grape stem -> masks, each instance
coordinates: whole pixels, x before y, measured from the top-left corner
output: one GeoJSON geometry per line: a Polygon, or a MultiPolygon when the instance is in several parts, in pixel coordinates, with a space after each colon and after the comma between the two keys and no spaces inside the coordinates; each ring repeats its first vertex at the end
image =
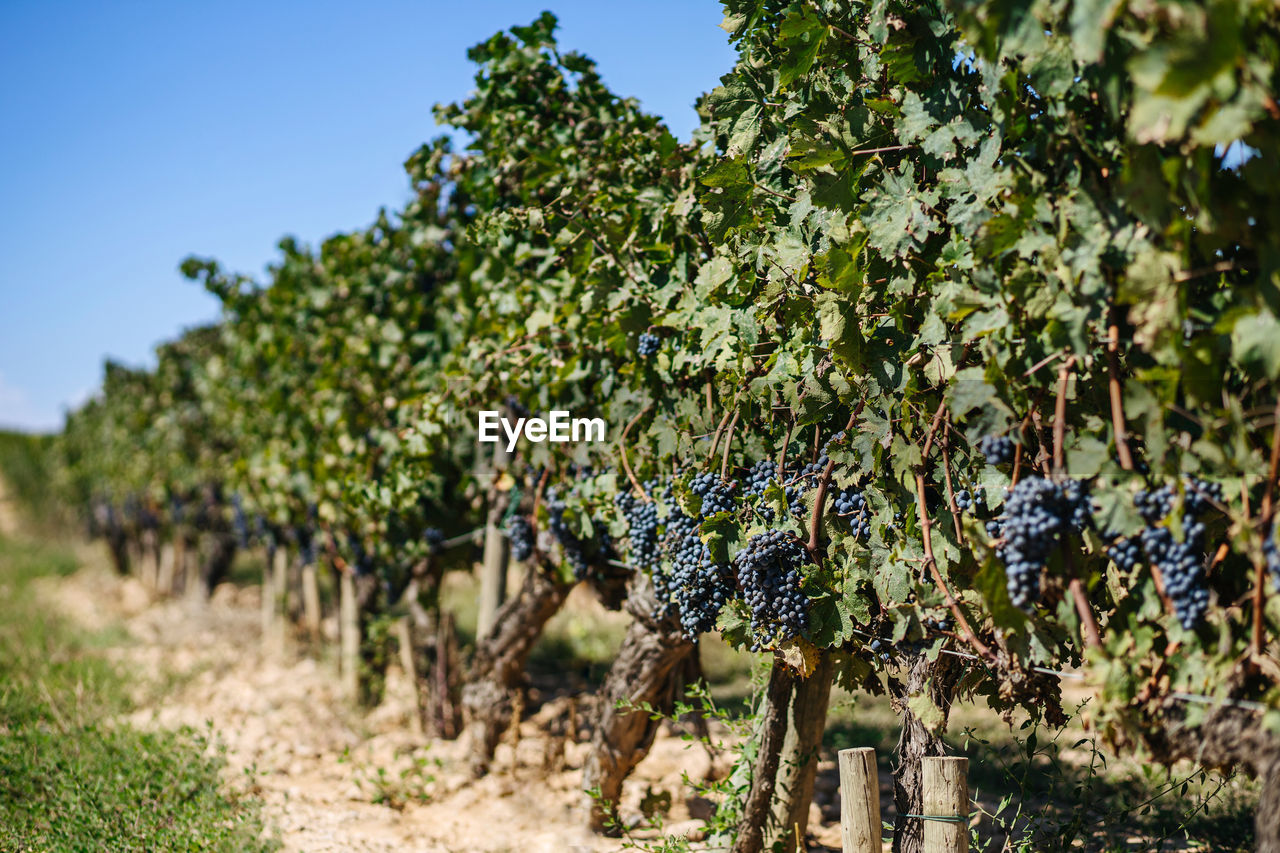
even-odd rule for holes
{"type": "Polygon", "coordinates": [[[931,422],[919,465],[915,472],[916,497],[917,509],[922,531],[925,560],[937,586],[943,592],[948,607],[967,642],[982,658],[997,667],[999,662],[988,646],[978,638],[938,569],[931,541],[931,521],[927,512],[925,490],[924,468],[932,448],[937,430],[944,414],[946,401],[944,397],[940,402],[931,422]]]}
{"type": "Polygon", "coordinates": [[[537,527],[537,512],[540,505],[545,486],[549,476],[550,470],[549,466],[543,468],[538,482],[535,488],[533,504],[530,522],[531,529],[536,533],[537,527]]]}
{"type": "Polygon", "coordinates": [[[1066,396],[1070,374],[1076,362],[1076,356],[1070,355],[1058,370],[1058,386],[1055,407],[1053,434],[1053,472],[1056,477],[1061,477],[1064,472],[1064,449],[1066,421],[1066,396]]]}
{"type": "Polygon", "coordinates": [[[943,468],[949,509],[952,517],[958,542],[963,546],[967,545],[961,522],[961,514],[956,503],[950,467],[950,458],[949,449],[951,426],[949,417],[947,417],[944,424],[944,435],[940,446],[943,458],[943,468]]]}
{"type": "Polygon", "coordinates": [[[1015,446],[1015,450],[1013,470],[1011,480],[1011,487],[1018,483],[1022,465],[1024,446],[1023,442],[1027,425],[1030,418],[1028,413],[1019,425],[1018,432],[1019,441],[1015,446]]]}
{"type": "Polygon", "coordinates": [[[1081,630],[1087,646],[1091,648],[1101,648],[1100,633],[1092,608],[1075,563],[1075,559],[1068,546],[1064,551],[1072,576],[1068,584],[1068,588],[1081,622],[1081,630]]]}
{"type": "Polygon", "coordinates": [[[795,416],[794,411],[790,411],[790,416],[786,436],[779,454],[777,475],[779,482],[782,482],[785,476],[785,467],[788,450],[792,437],[795,424],[795,416]]]}
{"type": "Polygon", "coordinates": [[[1122,391],[1119,376],[1119,360],[1118,356],[1119,336],[1118,326],[1115,320],[1116,308],[1111,306],[1112,319],[1108,329],[1108,342],[1107,347],[1109,371],[1109,386],[1110,404],[1118,459],[1123,471],[1134,471],[1133,459],[1128,445],[1126,421],[1123,406],[1122,391]]]}
{"type": "Polygon", "coordinates": [[[728,425],[724,444],[720,474],[722,480],[727,477],[730,452],[733,434],[740,415],[740,410],[737,406],[735,397],[735,404],[733,408],[733,416],[728,425]]]}
{"type": "Polygon", "coordinates": [[[1167,593],[1162,571],[1155,562],[1149,562],[1149,567],[1158,596],[1161,600],[1167,613],[1174,614],[1175,610],[1173,603],[1167,593]]]}
{"type": "Polygon", "coordinates": [[[712,445],[708,454],[708,461],[714,459],[723,432],[730,419],[736,411],[737,403],[740,397],[741,391],[738,391],[735,395],[730,407],[724,414],[717,427],[714,434],[712,445]]]}
{"type": "MultiPolygon", "coordinates": [[[[817,487],[816,498],[812,514],[806,549],[815,560],[819,547],[820,530],[826,496],[835,464],[834,459],[828,458],[817,487]]],[[[844,429],[846,434],[852,430],[865,405],[865,395],[859,402],[850,416],[844,429]]]]}
{"type": "Polygon", "coordinates": [[[1044,358],[1028,369],[1022,374],[1023,378],[1028,378],[1040,369],[1050,364],[1057,359],[1061,358],[1065,355],[1065,351],[1060,350],[1044,358]]]}
{"type": "Polygon", "coordinates": [[[1037,403],[1031,410],[1030,415],[1037,444],[1037,453],[1033,462],[1039,465],[1045,477],[1051,477],[1052,473],[1049,454],[1045,452],[1044,440],[1045,430],[1037,403]]]}
{"type": "MultiPolygon", "coordinates": [[[[627,457],[626,441],[630,431],[634,426],[652,407],[652,405],[645,407],[628,422],[619,440],[619,447],[624,470],[636,494],[646,503],[651,502],[651,498],[645,493],[634,474],[627,457]]],[[[536,512],[536,498],[535,500],[535,514],[536,512]]],[[[542,488],[540,483],[539,492],[542,488]]],[[[546,474],[544,469],[544,479],[546,474]]]]}

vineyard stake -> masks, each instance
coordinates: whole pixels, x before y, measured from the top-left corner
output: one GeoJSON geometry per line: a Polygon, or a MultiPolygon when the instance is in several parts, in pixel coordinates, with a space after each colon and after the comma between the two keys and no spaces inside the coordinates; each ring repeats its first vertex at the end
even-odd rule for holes
{"type": "Polygon", "coordinates": [[[322,613],[318,585],[317,570],[314,562],[307,562],[301,569],[303,607],[304,617],[304,626],[310,640],[314,643],[318,643],[321,638],[321,629],[322,613]]]}
{"type": "Polygon", "coordinates": [[[882,853],[881,826],[878,774],[875,749],[863,747],[840,750],[838,754],[842,848],[844,853],[882,853]]]}
{"type": "MultiPolygon", "coordinates": [[[[395,632],[400,659],[400,664],[407,682],[417,697],[419,689],[419,676],[415,660],[415,651],[413,643],[413,631],[409,617],[404,617],[396,621],[395,632]]],[[[415,735],[422,735],[424,730],[420,705],[415,703],[414,709],[410,716],[410,731],[415,735]]]]}
{"type": "Polygon", "coordinates": [[[969,849],[968,834],[969,795],[967,781],[968,758],[959,757],[934,757],[922,757],[922,814],[917,817],[923,821],[923,853],[962,853],[969,849]]]}
{"type": "Polygon", "coordinates": [[[480,582],[477,630],[477,636],[485,636],[493,626],[497,612],[505,598],[509,553],[509,543],[501,527],[507,503],[498,487],[498,480],[506,470],[508,463],[508,454],[501,442],[495,442],[493,451],[490,489],[480,582]]]}
{"type": "Polygon", "coordinates": [[[287,617],[289,596],[288,571],[289,554],[287,548],[280,546],[275,549],[270,569],[271,573],[270,604],[272,609],[271,630],[269,637],[270,648],[275,651],[282,650],[284,645],[285,621],[287,617]]]}
{"type": "Polygon", "coordinates": [[[263,568],[260,602],[260,614],[262,638],[264,649],[270,644],[270,639],[273,631],[274,615],[274,598],[272,565],[277,548],[268,548],[263,568]]]}
{"type": "Polygon", "coordinates": [[[155,582],[155,592],[162,597],[170,596],[173,592],[175,578],[185,555],[185,543],[184,538],[180,532],[175,533],[173,545],[168,559],[161,562],[158,567],[155,582]]]}
{"type": "Polygon", "coordinates": [[[157,593],[159,589],[160,578],[166,570],[164,566],[172,562],[174,558],[174,546],[172,542],[165,542],[160,546],[156,559],[142,563],[142,580],[151,592],[157,593]]]}
{"type": "Polygon", "coordinates": [[[343,691],[352,701],[358,697],[359,683],[358,679],[360,640],[355,586],[354,577],[351,571],[347,570],[340,573],[340,672],[343,691]]]}

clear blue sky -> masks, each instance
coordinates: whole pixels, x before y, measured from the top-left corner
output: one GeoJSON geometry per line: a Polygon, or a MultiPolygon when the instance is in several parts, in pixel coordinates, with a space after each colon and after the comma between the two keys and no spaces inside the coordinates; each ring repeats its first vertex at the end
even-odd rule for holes
{"type": "Polygon", "coordinates": [[[177,263],[190,252],[216,257],[230,268],[258,276],[284,233],[315,243],[331,233],[368,224],[380,206],[400,206],[408,191],[400,164],[417,145],[436,134],[431,105],[466,97],[474,75],[465,49],[501,28],[530,21],[545,8],[560,16],[560,44],[593,57],[615,92],[636,97],[686,139],[696,123],[692,102],[729,70],[733,59],[716,0],[653,0],[644,4],[573,0],[437,2],[64,2],[7,0],[0,11],[0,426],[55,430],[65,409],[98,386],[103,357],[148,364],[155,344],[216,315],[215,301],[177,275],[177,263]]]}

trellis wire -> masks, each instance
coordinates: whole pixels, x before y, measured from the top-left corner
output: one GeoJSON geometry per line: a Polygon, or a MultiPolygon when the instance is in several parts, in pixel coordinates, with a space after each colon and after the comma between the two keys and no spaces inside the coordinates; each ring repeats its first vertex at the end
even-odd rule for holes
{"type": "MultiPolygon", "coordinates": [[[[1264,703],[1250,700],[1233,699],[1228,697],[1212,697],[1180,691],[1171,691],[1169,696],[1174,699],[1190,703],[1218,706],[1230,706],[1259,713],[1269,711],[1270,707],[1264,703]]],[[[1039,666],[1032,666],[1030,671],[1056,677],[1060,679],[1082,680],[1086,677],[1081,673],[1061,671],[1039,666]]],[[[482,527],[471,532],[443,542],[441,547],[452,547],[457,544],[462,544],[484,532],[482,527]]],[[[940,653],[967,660],[980,660],[976,655],[951,649],[943,648],[940,653]]],[[[634,571],[638,570],[636,566],[619,560],[606,560],[606,564],[612,567],[634,571]]],[[[892,643],[892,639],[878,637],[853,628],[853,632],[869,639],[892,643]]]]}

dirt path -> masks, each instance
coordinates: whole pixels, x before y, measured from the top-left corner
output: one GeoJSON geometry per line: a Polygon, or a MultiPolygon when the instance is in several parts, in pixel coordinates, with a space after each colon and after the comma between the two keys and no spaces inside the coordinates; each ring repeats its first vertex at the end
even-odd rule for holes
{"type": "MultiPolygon", "coordinates": [[[[467,780],[462,743],[428,740],[411,732],[412,699],[404,679],[393,668],[385,704],[366,715],[357,714],[337,694],[337,680],[330,666],[292,653],[263,654],[258,617],[258,590],[221,586],[208,606],[179,601],[155,603],[137,580],[114,578],[100,553],[86,551],[87,568],[47,589],[56,606],[91,629],[123,622],[130,638],[111,653],[138,675],[139,709],[129,717],[135,725],[186,726],[209,732],[226,748],[228,782],[258,793],[287,850],[318,851],[602,851],[621,849],[619,841],[599,838],[583,829],[584,807],[578,784],[587,745],[548,739],[535,720],[523,723],[518,744],[503,743],[496,758],[496,772],[475,783],[467,780]]],[[[692,830],[681,772],[696,778],[711,769],[706,750],[663,735],[630,781],[622,814],[638,814],[638,799],[648,791],[671,794],[673,806],[667,816],[668,832],[692,830]]]]}

